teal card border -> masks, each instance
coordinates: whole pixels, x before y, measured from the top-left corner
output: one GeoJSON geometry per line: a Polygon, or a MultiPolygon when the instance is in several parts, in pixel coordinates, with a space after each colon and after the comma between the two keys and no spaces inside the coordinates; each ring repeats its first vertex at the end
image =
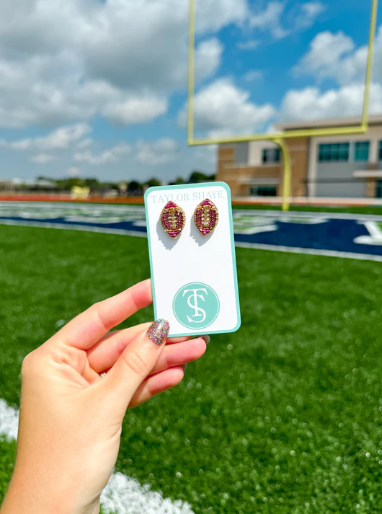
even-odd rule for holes
{"type": "MultiPolygon", "coordinates": [[[[154,316],[157,320],[157,310],[155,292],[155,287],[153,275],[153,268],[151,246],[151,238],[150,229],[148,221],[148,211],[147,198],[150,193],[154,191],[194,188],[205,188],[219,186],[223,187],[227,193],[227,198],[229,209],[229,218],[231,238],[231,246],[234,275],[237,315],[237,325],[233,328],[229,330],[209,332],[207,334],[219,334],[236,332],[241,327],[241,316],[239,294],[237,272],[236,256],[234,238],[231,192],[229,186],[223,182],[207,182],[209,183],[193,184],[187,184],[168,186],[162,186],[152,187],[146,190],[144,197],[148,243],[150,266],[152,285],[152,289],[154,309],[154,316]]],[[[185,333],[171,334],[171,337],[196,336],[204,333],[199,331],[194,333],[190,332],[185,333]]]]}

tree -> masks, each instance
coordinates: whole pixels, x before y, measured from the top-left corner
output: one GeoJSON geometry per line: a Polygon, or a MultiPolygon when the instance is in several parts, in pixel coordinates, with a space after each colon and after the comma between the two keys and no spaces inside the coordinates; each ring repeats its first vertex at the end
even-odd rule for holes
{"type": "Polygon", "coordinates": [[[89,178],[85,179],[86,186],[90,188],[92,190],[97,190],[99,187],[99,183],[98,179],[94,178],[89,178]]]}
{"type": "Polygon", "coordinates": [[[146,182],[146,185],[149,187],[155,187],[160,186],[162,185],[160,181],[159,180],[155,178],[152,178],[146,182]]]}
{"type": "Polygon", "coordinates": [[[39,176],[38,176],[36,180],[41,181],[43,181],[56,182],[56,180],[52,178],[41,175],[39,176]]]}
{"type": "Polygon", "coordinates": [[[215,180],[215,176],[214,174],[210,175],[206,175],[206,174],[200,171],[194,170],[191,174],[188,182],[191,183],[198,183],[203,182],[214,181],[215,180]]]}
{"type": "Polygon", "coordinates": [[[141,195],[143,189],[141,184],[136,181],[132,180],[128,185],[128,187],[127,189],[130,194],[134,194],[141,195]]]}

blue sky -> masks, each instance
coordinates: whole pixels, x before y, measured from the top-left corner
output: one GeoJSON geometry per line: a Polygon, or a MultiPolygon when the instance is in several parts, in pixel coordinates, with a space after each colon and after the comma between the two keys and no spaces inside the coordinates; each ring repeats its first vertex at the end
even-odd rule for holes
{"type": "MultiPolygon", "coordinates": [[[[186,148],[187,60],[188,4],[179,0],[74,0],[18,0],[0,4],[0,132],[1,178],[33,178],[39,175],[56,176],[96,176],[104,180],[144,180],[156,175],[164,182],[179,176],[187,176],[193,168],[212,173],[215,169],[216,150],[212,147],[186,148]]],[[[362,105],[364,76],[371,3],[367,0],[304,0],[196,0],[196,26],[197,30],[195,118],[196,134],[202,136],[225,136],[271,130],[276,122],[360,114],[362,105]]],[[[382,30],[377,34],[371,112],[382,112],[382,30]]],[[[380,8],[378,27],[382,24],[382,8],[380,8]]]]}
{"type": "MultiPolygon", "coordinates": [[[[317,34],[326,31],[337,33],[341,31],[350,36],[358,47],[367,44],[368,30],[370,18],[370,11],[365,8],[365,3],[358,1],[338,1],[334,2],[286,2],[283,13],[280,17],[280,24],[285,31],[294,26],[293,11],[298,7],[309,4],[317,4],[317,9],[321,9],[310,25],[305,28],[296,29],[293,34],[289,34],[279,38],[275,37],[267,31],[250,31],[246,34],[239,29],[223,30],[220,37],[225,48],[223,65],[220,72],[221,76],[233,74],[242,87],[246,86],[245,76],[248,70],[254,69],[264,73],[264,80],[258,80],[252,88],[252,99],[259,103],[271,102],[277,106],[287,90],[294,88],[302,89],[317,82],[310,76],[295,76],[291,71],[298,62],[317,34]],[[240,45],[249,41],[257,41],[258,45],[252,50],[243,51],[240,45]],[[344,17],[344,9],[348,10],[348,15],[344,17]],[[364,8],[358,8],[363,3],[364,8]]],[[[326,85],[321,83],[321,88],[333,87],[333,81],[327,81],[326,85]]]]}

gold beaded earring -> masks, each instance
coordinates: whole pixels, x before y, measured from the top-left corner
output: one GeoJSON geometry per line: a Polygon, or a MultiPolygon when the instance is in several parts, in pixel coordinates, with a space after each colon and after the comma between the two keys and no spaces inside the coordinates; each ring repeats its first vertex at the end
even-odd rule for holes
{"type": "Polygon", "coordinates": [[[185,212],[178,205],[171,201],[169,201],[165,206],[161,213],[160,219],[162,226],[164,230],[171,238],[176,239],[181,233],[185,225],[186,219],[185,212]]]}
{"type": "Polygon", "coordinates": [[[217,208],[215,204],[209,199],[204,199],[196,208],[194,212],[194,222],[200,233],[204,236],[209,235],[216,227],[218,223],[219,219],[219,213],[217,208]]]}

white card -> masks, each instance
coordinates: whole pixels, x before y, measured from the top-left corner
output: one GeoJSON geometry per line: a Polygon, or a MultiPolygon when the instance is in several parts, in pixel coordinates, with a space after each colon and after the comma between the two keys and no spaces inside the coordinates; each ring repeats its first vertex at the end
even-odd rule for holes
{"type": "Polygon", "coordinates": [[[231,196],[229,186],[222,182],[156,187],[148,189],[145,194],[145,202],[155,318],[169,320],[171,337],[190,335],[225,333],[237,331],[241,323],[232,217],[231,196]],[[194,212],[198,205],[206,199],[211,200],[218,210],[218,222],[214,230],[206,236],[201,234],[194,221],[194,212]],[[186,220],[183,230],[177,238],[172,238],[164,229],[161,222],[161,213],[170,200],[184,211],[186,220]]]}

